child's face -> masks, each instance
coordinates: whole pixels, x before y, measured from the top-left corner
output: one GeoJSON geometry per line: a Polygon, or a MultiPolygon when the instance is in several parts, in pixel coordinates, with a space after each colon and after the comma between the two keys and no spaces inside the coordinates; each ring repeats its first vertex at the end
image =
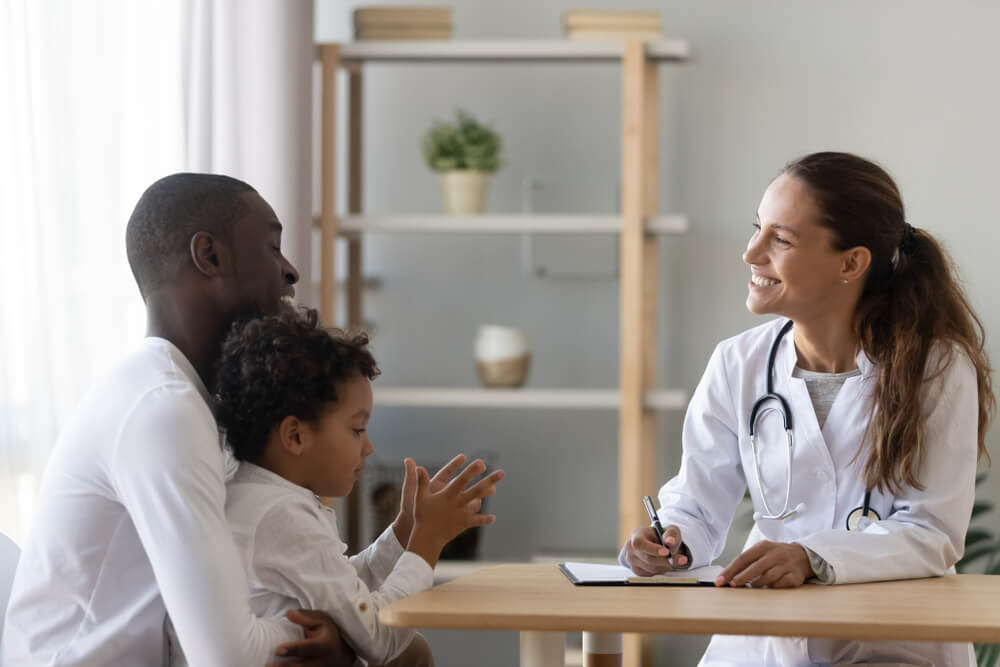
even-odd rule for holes
{"type": "Polygon", "coordinates": [[[360,478],[366,457],[373,452],[373,447],[367,436],[366,428],[373,408],[372,392],[369,379],[358,375],[338,386],[338,401],[327,409],[313,423],[305,423],[303,433],[309,444],[304,448],[302,462],[312,483],[305,485],[319,496],[346,497],[360,478]]]}

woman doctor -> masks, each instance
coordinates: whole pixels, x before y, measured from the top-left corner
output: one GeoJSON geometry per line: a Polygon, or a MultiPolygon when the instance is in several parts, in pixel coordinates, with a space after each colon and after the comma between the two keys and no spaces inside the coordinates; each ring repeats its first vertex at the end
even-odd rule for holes
{"type": "MultiPolygon", "coordinates": [[[[795,587],[812,578],[831,584],[936,576],[950,571],[961,556],[972,509],[977,460],[986,456],[984,437],[996,407],[980,322],[956,280],[950,260],[931,234],[906,224],[900,193],[889,175],[877,165],[851,154],[825,152],[809,155],[789,164],[764,192],[743,260],[750,266],[747,306],[751,312],[779,317],[718,344],[688,407],[683,430],[683,456],[679,474],[659,492],[665,548],[649,526],[636,529],[625,544],[622,560],[638,574],[651,575],[682,566],[704,566],[720,556],[736,506],[749,487],[756,522],[746,549],[718,576],[716,586],[795,587]]],[[[702,666],[851,664],[970,665],[970,644],[715,636],[702,660],[702,666]]]]}

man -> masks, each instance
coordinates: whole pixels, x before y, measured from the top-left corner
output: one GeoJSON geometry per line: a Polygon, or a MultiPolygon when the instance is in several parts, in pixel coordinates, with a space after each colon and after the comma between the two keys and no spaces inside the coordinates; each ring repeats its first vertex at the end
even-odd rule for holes
{"type": "Polygon", "coordinates": [[[293,665],[349,664],[354,660],[329,617],[320,612],[291,612],[288,617],[307,631],[283,619],[257,619],[250,611],[246,579],[225,518],[224,460],[208,394],[222,339],[234,319],[248,314],[277,312],[300,276],[280,251],[281,226],[270,206],[246,183],[220,175],[176,174],[157,181],[142,195],[127,225],[127,256],[147,308],[147,335],[142,345],[92,388],[65,426],[54,449],[44,477],[34,524],[15,575],[0,654],[4,667],[48,665],[122,667],[167,664],[170,649],[164,633],[169,618],[191,666],[262,665],[278,653],[295,658],[293,665]]]}

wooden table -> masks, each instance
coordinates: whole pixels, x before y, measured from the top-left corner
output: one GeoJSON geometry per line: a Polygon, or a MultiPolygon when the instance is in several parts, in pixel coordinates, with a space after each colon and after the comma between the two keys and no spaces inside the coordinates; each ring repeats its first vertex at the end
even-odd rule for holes
{"type": "Polygon", "coordinates": [[[790,590],[769,590],[696,587],[574,587],[553,564],[508,564],[489,567],[389,605],[380,612],[380,620],[388,625],[430,629],[507,630],[521,632],[521,663],[526,667],[563,665],[564,633],[583,631],[588,666],[619,665],[621,658],[621,633],[664,634],[735,634],[871,640],[899,640],[1000,642],[1000,576],[956,575],[936,578],[839,586],[807,586],[790,590]]]}

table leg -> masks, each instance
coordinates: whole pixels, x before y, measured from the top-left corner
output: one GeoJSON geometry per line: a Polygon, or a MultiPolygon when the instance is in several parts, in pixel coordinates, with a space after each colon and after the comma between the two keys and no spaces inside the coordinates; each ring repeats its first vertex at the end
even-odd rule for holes
{"type": "Polygon", "coordinates": [[[520,667],[565,667],[565,634],[556,632],[538,632],[522,631],[520,635],[520,667]]]}
{"type": "Polygon", "coordinates": [[[584,667],[622,667],[622,635],[613,633],[603,633],[583,632],[584,667]]]}

